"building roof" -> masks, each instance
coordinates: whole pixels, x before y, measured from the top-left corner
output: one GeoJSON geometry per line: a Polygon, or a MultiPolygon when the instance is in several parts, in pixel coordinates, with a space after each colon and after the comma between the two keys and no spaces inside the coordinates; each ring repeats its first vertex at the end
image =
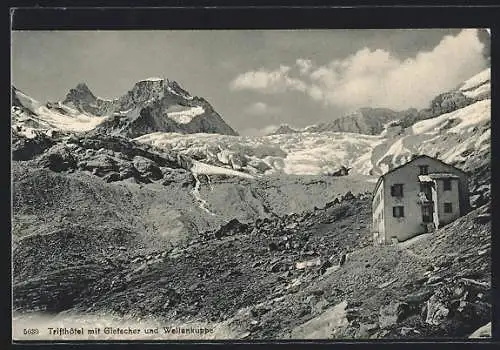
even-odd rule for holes
{"type": "MultiPolygon", "coordinates": [[[[403,164],[392,169],[380,176],[373,191],[373,194],[375,194],[382,181],[385,177],[387,175],[409,164],[418,159],[423,158],[428,158],[439,162],[443,164],[453,168],[466,175],[468,174],[464,171],[454,166],[444,162],[436,158],[428,156],[429,155],[418,155],[409,161],[403,164]]],[[[443,174],[445,173],[441,173],[439,174],[443,174]]]]}
{"type": "Polygon", "coordinates": [[[430,176],[426,175],[419,175],[418,178],[420,182],[433,182],[433,180],[430,176]]]}
{"type": "Polygon", "coordinates": [[[459,179],[459,176],[456,175],[451,173],[429,173],[428,175],[431,179],[435,179],[448,178],[459,179]]]}
{"type": "Polygon", "coordinates": [[[456,175],[451,173],[429,173],[431,174],[423,175],[419,175],[418,177],[420,182],[431,182],[436,179],[459,179],[459,176],[456,175]]]}

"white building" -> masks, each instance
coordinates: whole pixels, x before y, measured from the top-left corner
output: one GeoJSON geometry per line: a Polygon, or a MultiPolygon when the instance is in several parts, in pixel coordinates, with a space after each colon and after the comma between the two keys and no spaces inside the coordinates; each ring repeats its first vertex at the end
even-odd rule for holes
{"type": "Polygon", "coordinates": [[[375,187],[372,205],[372,231],[375,244],[391,243],[396,240],[400,242],[422,233],[429,232],[446,224],[465,214],[469,209],[469,199],[467,177],[466,173],[459,169],[434,158],[425,155],[421,155],[404,164],[389,171],[380,177],[375,187]]]}

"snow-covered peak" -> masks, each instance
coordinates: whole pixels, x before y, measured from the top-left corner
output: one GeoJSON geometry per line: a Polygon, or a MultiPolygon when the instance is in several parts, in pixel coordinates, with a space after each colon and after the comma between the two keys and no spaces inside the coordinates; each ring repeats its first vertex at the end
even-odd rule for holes
{"type": "MultiPolygon", "coordinates": [[[[211,133],[229,134],[233,135],[237,134],[222,118],[205,99],[192,96],[175,81],[158,77],[150,77],[136,82],[127,92],[115,100],[95,96],[85,82],[80,83],[69,91],[64,100],[57,102],[47,102],[42,113],[52,120],[54,115],[47,112],[53,112],[76,118],[81,116],[98,117],[94,125],[98,125],[101,131],[107,133],[120,133],[129,137],[133,137],[153,131],[176,131],[190,133],[204,132],[211,133]],[[109,117],[114,117],[102,124],[100,117],[109,117]]],[[[36,114],[41,104],[36,101],[23,103],[34,107],[29,108],[36,114]]],[[[20,102],[14,101],[17,105],[22,106],[20,102]]],[[[19,95],[22,100],[23,95],[19,95]]]]}
{"type": "Polygon", "coordinates": [[[165,79],[158,77],[150,77],[145,79],[139,80],[142,81],[162,81],[165,79]]]}
{"type": "Polygon", "coordinates": [[[459,90],[461,91],[465,91],[473,89],[485,83],[490,81],[491,77],[491,68],[487,68],[464,82],[460,87],[459,90]]]}
{"type": "Polygon", "coordinates": [[[102,123],[105,119],[82,113],[60,102],[54,103],[48,103],[44,105],[17,89],[13,88],[13,105],[11,111],[12,123],[11,127],[20,133],[30,136],[36,135],[36,130],[43,132],[47,132],[55,130],[75,132],[82,132],[94,129],[98,125],[102,123]]]}
{"type": "Polygon", "coordinates": [[[20,90],[14,87],[12,87],[12,93],[13,105],[19,104],[21,108],[21,106],[29,110],[34,111],[41,106],[41,103],[26,94],[20,90]]]}

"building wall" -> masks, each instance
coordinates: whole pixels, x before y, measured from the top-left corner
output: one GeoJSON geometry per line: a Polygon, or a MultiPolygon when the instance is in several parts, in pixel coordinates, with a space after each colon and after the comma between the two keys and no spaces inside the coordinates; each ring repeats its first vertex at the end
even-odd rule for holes
{"type": "MultiPolygon", "coordinates": [[[[417,201],[417,196],[420,191],[420,184],[418,177],[420,174],[419,169],[419,165],[428,165],[428,169],[429,173],[440,172],[445,172],[454,174],[460,177],[460,187],[462,190],[461,196],[468,199],[467,191],[463,192],[464,184],[466,189],[467,183],[466,175],[453,167],[449,166],[431,158],[424,157],[416,159],[394,171],[385,175],[383,183],[384,191],[385,231],[385,241],[390,242],[392,237],[396,237],[399,241],[403,241],[421,233],[425,232],[425,228],[422,224],[422,219],[421,208],[417,201]],[[403,184],[403,197],[400,198],[391,196],[391,186],[398,183],[403,184]],[[393,206],[404,205],[404,218],[397,218],[393,217],[393,206]]],[[[461,206],[460,209],[466,211],[465,206],[461,206]]]]}
{"type": "Polygon", "coordinates": [[[446,224],[454,220],[460,216],[459,195],[459,179],[451,179],[451,191],[444,191],[444,179],[435,179],[436,186],[437,198],[437,207],[439,222],[439,226],[435,227],[441,227],[446,224]],[[452,213],[444,213],[444,203],[448,203],[452,203],[452,213]]]}
{"type": "Polygon", "coordinates": [[[385,235],[385,226],[384,199],[384,187],[382,183],[377,190],[373,198],[372,203],[372,228],[374,243],[379,244],[384,243],[385,235]]]}
{"type": "Polygon", "coordinates": [[[439,200],[437,197],[438,193],[437,192],[437,186],[436,181],[433,181],[433,184],[431,192],[432,192],[433,208],[433,221],[435,228],[439,228],[439,200]]]}

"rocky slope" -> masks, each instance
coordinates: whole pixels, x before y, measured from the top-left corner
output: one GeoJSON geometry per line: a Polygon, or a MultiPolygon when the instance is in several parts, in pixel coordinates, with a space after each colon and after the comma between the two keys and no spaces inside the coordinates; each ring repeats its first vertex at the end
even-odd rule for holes
{"type": "Polygon", "coordinates": [[[64,229],[77,223],[86,227],[121,228],[131,231],[146,231],[167,245],[175,244],[177,240],[185,241],[205,230],[217,227],[234,218],[246,223],[261,218],[278,216],[293,212],[299,212],[321,206],[349,188],[355,193],[368,190],[373,186],[363,178],[353,179],[323,177],[277,176],[248,178],[242,173],[218,167],[204,167],[202,163],[188,162],[173,151],[166,151],[115,136],[79,135],[52,137],[42,134],[30,139],[14,131],[12,144],[13,170],[14,237],[39,233],[49,233],[57,229],[64,229]],[[46,217],[52,217],[50,223],[45,223],[46,217]]]}
{"type": "Polygon", "coordinates": [[[47,235],[28,236],[20,241],[14,251],[14,307],[21,311],[35,310],[55,313],[63,311],[68,315],[96,314],[126,316],[140,322],[153,315],[163,323],[180,322],[187,325],[203,322],[210,325],[224,325],[226,332],[213,337],[251,339],[395,338],[404,337],[465,337],[491,320],[490,243],[491,231],[487,205],[430,235],[425,235],[396,246],[372,247],[370,239],[370,195],[353,196],[348,194],[319,209],[299,215],[291,215],[244,224],[234,220],[217,230],[207,232],[185,245],[172,249],[139,249],[136,234],[114,230],[87,232],[80,230],[60,231],[47,235]],[[339,256],[348,252],[346,263],[338,267],[339,256]]]}

